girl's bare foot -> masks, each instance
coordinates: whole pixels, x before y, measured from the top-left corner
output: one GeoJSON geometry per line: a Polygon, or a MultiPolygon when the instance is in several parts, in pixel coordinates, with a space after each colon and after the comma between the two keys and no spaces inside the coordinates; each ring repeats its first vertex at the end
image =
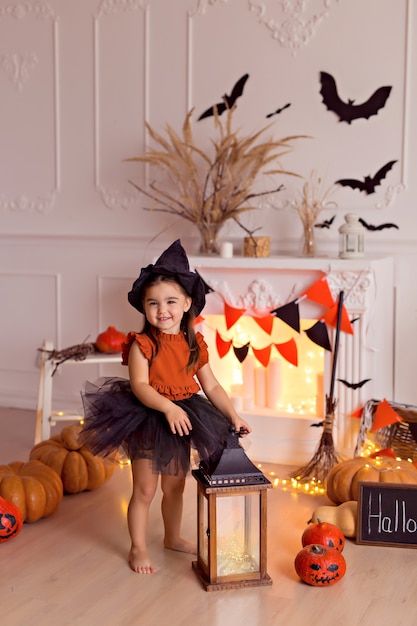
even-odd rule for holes
{"type": "Polygon", "coordinates": [[[180,537],[176,540],[172,540],[164,539],[164,547],[168,549],[187,553],[192,554],[197,554],[197,549],[196,544],[180,537]]]}
{"type": "Polygon", "coordinates": [[[132,546],[130,551],[128,560],[131,568],[134,572],[142,574],[154,574],[157,570],[153,567],[146,551],[142,551],[137,549],[132,546]]]}

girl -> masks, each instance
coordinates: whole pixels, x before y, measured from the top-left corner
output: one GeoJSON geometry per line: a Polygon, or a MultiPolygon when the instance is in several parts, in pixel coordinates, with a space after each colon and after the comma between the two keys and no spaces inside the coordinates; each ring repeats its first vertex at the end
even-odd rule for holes
{"type": "Polygon", "coordinates": [[[193,323],[205,305],[205,283],[198,274],[190,271],[187,256],[178,239],[160,257],[155,263],[143,268],[128,295],[129,303],[146,317],[142,333],[130,332],[122,354],[122,362],[128,365],[129,380],[114,378],[103,379],[97,384],[87,383],[83,396],[85,419],[82,436],[85,444],[96,454],[107,454],[122,445],[132,462],[133,490],[128,510],[128,527],[131,539],[129,565],[137,573],[151,574],[157,572],[147,552],[146,538],[149,509],[157,488],[159,474],[161,474],[162,502],[162,514],[164,526],[164,547],[192,554],[196,552],[195,546],[180,535],[185,478],[190,467],[190,447],[195,448],[203,461],[222,449],[231,425],[244,436],[251,432],[249,425],[239,417],[226,393],[215,377],[209,365],[207,347],[202,335],[194,331],[193,323]],[[206,397],[199,395],[200,385],[206,397]]]}

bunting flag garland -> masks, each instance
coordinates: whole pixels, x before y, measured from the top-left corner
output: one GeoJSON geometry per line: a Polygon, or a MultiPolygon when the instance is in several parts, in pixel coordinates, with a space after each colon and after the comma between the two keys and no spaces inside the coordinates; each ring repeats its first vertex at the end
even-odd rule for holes
{"type": "Polygon", "coordinates": [[[260,317],[252,316],[252,318],[267,334],[271,335],[273,326],[274,316],[272,315],[266,315],[268,316],[260,317]]]}
{"type": "Polygon", "coordinates": [[[370,454],[370,458],[376,458],[382,456],[390,457],[395,459],[397,456],[393,449],[391,448],[385,448],[380,450],[379,450],[370,454]]]}
{"type": "Polygon", "coordinates": [[[385,399],[379,403],[375,411],[371,432],[375,432],[380,429],[384,427],[388,426],[397,422],[403,421],[390,405],[388,401],[385,399]]]}
{"type": "Polygon", "coordinates": [[[293,338],[289,341],[281,344],[274,344],[279,353],[290,363],[295,366],[298,366],[298,355],[297,346],[295,341],[293,338]]]}
{"type": "Polygon", "coordinates": [[[233,349],[236,357],[241,364],[245,359],[248,353],[250,345],[249,343],[248,343],[241,347],[237,347],[233,346],[233,349]]]}
{"type": "Polygon", "coordinates": [[[350,417],[357,418],[362,418],[364,408],[363,406],[358,409],[350,414],[350,417]]]}
{"type": "Polygon", "coordinates": [[[226,327],[228,331],[238,320],[241,316],[245,313],[246,309],[236,308],[232,307],[225,302],[224,303],[224,311],[226,322],[226,327]]]}
{"type": "MultiPolygon", "coordinates": [[[[346,309],[344,304],[342,310],[341,325],[340,330],[345,333],[353,335],[354,331],[346,309]]],[[[333,327],[336,327],[337,319],[337,305],[333,306],[322,318],[326,323],[333,327]]]]}
{"type": "Polygon", "coordinates": [[[337,307],[332,295],[325,275],[324,275],[305,291],[303,295],[307,296],[308,299],[323,305],[324,306],[330,308],[337,307]]]}
{"type": "Polygon", "coordinates": [[[287,304],[277,308],[270,312],[279,318],[287,324],[292,328],[298,332],[300,332],[300,323],[299,308],[298,304],[299,300],[297,299],[287,304]]]}
{"type": "Polygon", "coordinates": [[[328,351],[332,351],[329,339],[327,328],[323,320],[319,320],[310,328],[305,331],[305,332],[309,339],[321,347],[328,351]]]}
{"type": "Polygon", "coordinates": [[[225,340],[221,337],[220,333],[216,330],[216,344],[218,355],[219,353],[220,358],[222,358],[227,355],[228,352],[232,344],[232,340],[225,340]]]}
{"type": "Polygon", "coordinates": [[[262,349],[255,349],[252,345],[252,350],[254,355],[257,359],[264,367],[268,366],[271,354],[271,345],[268,346],[262,349]]]}

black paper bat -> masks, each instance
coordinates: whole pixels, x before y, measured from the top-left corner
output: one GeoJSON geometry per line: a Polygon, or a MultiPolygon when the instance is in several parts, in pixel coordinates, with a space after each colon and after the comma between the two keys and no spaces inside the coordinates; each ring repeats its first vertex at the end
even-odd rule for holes
{"type": "Polygon", "coordinates": [[[329,229],[333,222],[336,216],[334,215],[333,217],[320,223],[314,224],[315,228],[325,229],[329,229]]]}
{"type": "Polygon", "coordinates": [[[368,230],[371,231],[377,231],[382,230],[388,228],[394,228],[399,229],[398,225],[397,225],[393,223],[383,223],[379,225],[375,225],[369,224],[364,220],[360,217],[358,221],[368,230]]]}
{"type": "Polygon", "coordinates": [[[351,187],[353,189],[358,189],[368,194],[375,193],[375,188],[380,185],[382,180],[386,177],[387,173],[391,170],[393,165],[398,161],[394,160],[387,163],[382,167],[378,171],[372,178],[370,175],[365,176],[363,181],[355,179],[340,179],[334,182],[343,186],[351,187]]]}
{"type": "Polygon", "coordinates": [[[197,121],[199,121],[203,119],[214,115],[215,110],[217,109],[217,114],[220,116],[224,111],[233,107],[239,97],[242,96],[244,87],[249,77],[249,74],[245,74],[238,80],[231,91],[230,95],[224,94],[222,98],[222,102],[220,102],[214,105],[201,114],[197,121]]]}
{"type": "Polygon", "coordinates": [[[388,86],[381,87],[374,92],[368,100],[358,105],[354,104],[354,100],[348,99],[347,103],[340,99],[337,90],[336,82],[332,75],[325,72],[320,72],[321,89],[320,93],[327,109],[337,114],[339,118],[339,121],[343,121],[349,124],[354,120],[360,118],[368,118],[377,114],[380,109],[383,108],[390,94],[392,87],[388,86]]]}
{"type": "Polygon", "coordinates": [[[356,390],[356,389],[360,388],[364,385],[372,379],[365,379],[357,383],[350,383],[347,381],[343,379],[336,379],[339,381],[349,388],[356,390]]]}
{"type": "Polygon", "coordinates": [[[279,114],[283,111],[291,106],[291,103],[287,103],[287,104],[273,112],[266,115],[266,118],[270,118],[274,116],[275,115],[279,114]]]}

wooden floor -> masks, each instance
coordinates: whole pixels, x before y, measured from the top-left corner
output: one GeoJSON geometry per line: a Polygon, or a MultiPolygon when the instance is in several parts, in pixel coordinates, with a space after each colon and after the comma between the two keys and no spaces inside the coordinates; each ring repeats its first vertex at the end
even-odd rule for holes
{"type": "MultiPolygon", "coordinates": [[[[334,624],[338,626],[415,626],[417,622],[415,599],[417,590],[417,549],[357,545],[348,540],[344,553],[348,572],[343,580],[329,588],[311,587],[299,581],[293,567],[294,558],[301,547],[300,538],[314,507],[327,502],[327,497],[284,492],[277,488],[268,491],[268,572],[273,580],[273,586],[214,592],[205,592],[191,568],[191,556],[164,550],[161,545],[162,530],[158,499],[152,508],[149,532],[149,545],[158,571],[157,575],[143,576],[131,572],[126,562],[129,540],[126,524],[126,511],[131,489],[130,467],[119,467],[110,481],[98,490],[65,497],[56,515],[27,525],[16,538],[0,545],[1,582],[0,587],[1,623],[7,626],[239,626],[298,626],[303,623],[310,626],[334,624]]],[[[34,412],[2,408],[0,412],[0,465],[16,460],[26,461],[33,443],[35,418],[34,412]]],[[[185,536],[196,539],[196,483],[191,476],[187,481],[183,530],[185,536]]],[[[286,477],[290,468],[263,466],[266,475],[273,469],[279,476],[286,477]]]]}

